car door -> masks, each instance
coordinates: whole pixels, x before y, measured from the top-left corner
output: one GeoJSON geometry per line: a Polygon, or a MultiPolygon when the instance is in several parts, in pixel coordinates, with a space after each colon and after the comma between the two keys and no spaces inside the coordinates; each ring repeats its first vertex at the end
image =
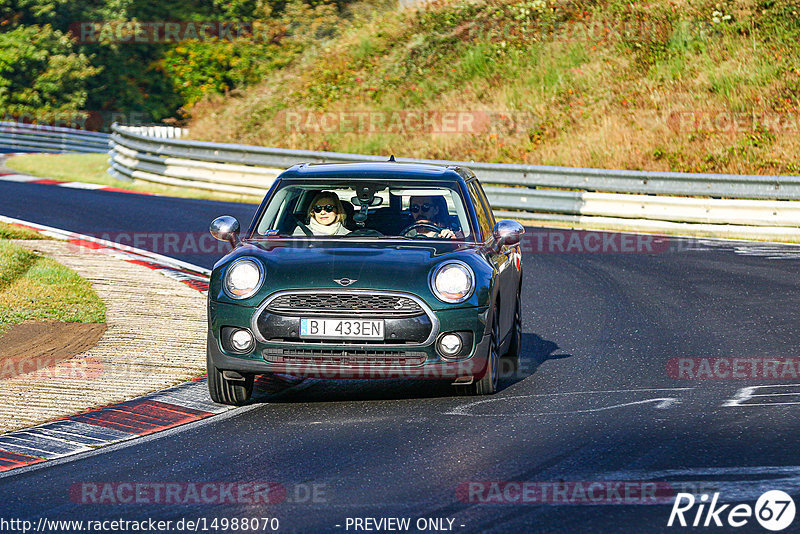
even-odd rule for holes
{"type": "MultiPolygon", "coordinates": [[[[516,296],[514,288],[515,273],[513,267],[513,247],[506,246],[499,250],[491,250],[487,251],[487,257],[494,267],[496,273],[495,288],[496,286],[495,297],[500,299],[501,305],[499,312],[499,334],[502,341],[510,331],[514,318],[514,309],[516,296]]],[[[477,180],[471,180],[468,185],[470,195],[474,205],[483,241],[492,240],[492,233],[495,223],[495,219],[484,193],[477,180]]]]}

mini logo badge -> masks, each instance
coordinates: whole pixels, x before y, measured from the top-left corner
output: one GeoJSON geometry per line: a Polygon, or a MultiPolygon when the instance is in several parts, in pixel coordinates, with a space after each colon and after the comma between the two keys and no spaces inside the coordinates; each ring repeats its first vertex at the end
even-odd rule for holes
{"type": "Polygon", "coordinates": [[[335,279],[334,281],[338,284],[345,287],[349,286],[358,281],[356,280],[347,278],[344,278],[340,279],[335,279]]]}

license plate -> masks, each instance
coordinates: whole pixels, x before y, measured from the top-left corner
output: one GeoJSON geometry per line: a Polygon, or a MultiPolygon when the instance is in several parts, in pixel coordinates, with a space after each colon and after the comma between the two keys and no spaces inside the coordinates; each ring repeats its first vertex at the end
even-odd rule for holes
{"type": "Polygon", "coordinates": [[[384,320],[350,319],[329,319],[301,318],[300,323],[300,338],[330,339],[384,339],[384,320]]]}

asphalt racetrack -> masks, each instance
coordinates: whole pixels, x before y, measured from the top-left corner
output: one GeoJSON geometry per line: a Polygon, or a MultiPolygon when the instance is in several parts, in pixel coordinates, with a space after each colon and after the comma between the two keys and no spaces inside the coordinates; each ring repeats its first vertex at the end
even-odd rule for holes
{"type": "MultiPolygon", "coordinates": [[[[37,520],[204,520],[206,528],[232,518],[278,518],[280,532],[448,531],[459,532],[767,532],[753,516],[739,529],[728,524],[729,508],[742,502],[752,507],[766,490],[782,490],[800,502],[800,349],[797,330],[800,318],[800,246],[670,238],[648,241],[618,234],[604,239],[603,234],[529,228],[524,254],[523,353],[520,371],[504,380],[497,395],[477,398],[453,396],[448,386],[432,380],[307,380],[265,401],[166,432],[0,478],[0,516],[37,520]],[[246,502],[253,496],[200,502],[186,498],[189,485],[272,483],[272,502],[246,502]],[[149,503],[99,502],[103,490],[121,484],[178,484],[178,492],[149,503]],[[705,511],[692,529],[702,493],[730,506],[718,516],[724,525],[703,527],[705,511]],[[696,493],[698,503],[684,514],[689,527],[667,525],[678,492],[696,493]],[[389,518],[411,521],[407,530],[398,527],[389,518]]],[[[246,229],[256,206],[70,189],[44,185],[0,182],[0,214],[82,233],[206,233],[210,220],[221,214],[235,215],[246,229]]],[[[169,256],[210,268],[220,255],[184,247],[169,256]]],[[[800,531],[800,517],[783,532],[800,531]]]]}

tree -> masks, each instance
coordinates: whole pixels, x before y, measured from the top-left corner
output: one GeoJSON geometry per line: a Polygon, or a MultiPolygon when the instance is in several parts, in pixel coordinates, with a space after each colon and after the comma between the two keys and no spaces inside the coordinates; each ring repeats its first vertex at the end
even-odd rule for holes
{"type": "Polygon", "coordinates": [[[82,110],[87,100],[87,81],[100,72],[100,68],[92,66],[87,56],[74,50],[72,41],[64,34],[48,25],[20,26],[0,35],[0,114],[50,120],[54,115],[82,110]]]}

